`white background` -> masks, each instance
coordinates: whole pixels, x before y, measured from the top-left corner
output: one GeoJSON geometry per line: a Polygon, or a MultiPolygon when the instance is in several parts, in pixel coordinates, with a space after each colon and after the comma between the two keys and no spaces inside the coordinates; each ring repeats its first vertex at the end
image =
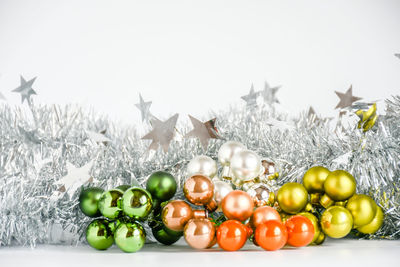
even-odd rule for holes
{"type": "Polygon", "coordinates": [[[162,119],[179,111],[182,120],[190,114],[204,119],[210,109],[219,110],[234,104],[243,104],[240,96],[247,94],[253,82],[257,90],[261,90],[265,79],[273,86],[282,85],[277,95],[282,104],[282,108],[294,114],[312,105],[320,115],[333,115],[338,99],[334,91],[345,92],[352,83],[354,95],[362,97],[367,101],[382,100],[400,92],[400,61],[393,53],[400,53],[400,1],[341,0],[329,1],[265,1],[258,0],[232,1],[195,1],[181,0],[138,1],[72,0],[67,1],[45,0],[28,1],[0,0],[0,90],[11,104],[20,104],[20,96],[9,91],[19,86],[19,74],[24,75],[28,79],[38,76],[33,88],[38,92],[35,103],[82,103],[125,123],[132,124],[140,123],[140,114],[135,105],[140,91],[146,101],[153,101],[151,112],[162,119]]]}

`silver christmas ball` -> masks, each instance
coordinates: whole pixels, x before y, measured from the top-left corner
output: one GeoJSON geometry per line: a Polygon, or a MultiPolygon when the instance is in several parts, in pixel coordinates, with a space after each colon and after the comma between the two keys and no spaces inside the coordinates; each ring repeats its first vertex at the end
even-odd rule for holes
{"type": "Polygon", "coordinates": [[[243,150],[234,154],[231,160],[230,167],[235,179],[242,182],[251,180],[259,176],[261,171],[263,170],[261,163],[260,157],[254,152],[249,150],[243,150]]]}
{"type": "Polygon", "coordinates": [[[228,183],[220,180],[213,180],[214,188],[214,199],[217,203],[218,204],[218,208],[217,211],[221,211],[221,204],[223,199],[229,192],[233,191],[232,185],[228,183]]]}
{"type": "Polygon", "coordinates": [[[257,208],[258,207],[268,205],[270,204],[271,200],[271,193],[270,191],[265,185],[261,184],[255,184],[252,186],[247,190],[246,191],[252,198],[257,208]]]}
{"type": "Polygon", "coordinates": [[[188,163],[187,168],[187,177],[190,177],[196,174],[199,174],[212,178],[217,174],[217,165],[215,161],[211,158],[205,155],[200,155],[195,157],[188,163]]]}
{"type": "Polygon", "coordinates": [[[228,167],[234,154],[238,152],[246,149],[246,147],[242,144],[238,142],[234,141],[226,141],[220,148],[218,154],[218,159],[220,163],[221,164],[228,167]]]}

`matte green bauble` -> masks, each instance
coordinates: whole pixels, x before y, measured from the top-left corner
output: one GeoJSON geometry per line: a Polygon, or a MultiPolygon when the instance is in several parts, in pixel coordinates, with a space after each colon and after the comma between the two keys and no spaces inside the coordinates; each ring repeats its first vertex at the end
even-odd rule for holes
{"type": "Polygon", "coordinates": [[[96,219],[89,224],[86,230],[86,239],[90,246],[96,249],[101,250],[105,250],[109,248],[113,244],[114,240],[112,232],[108,225],[109,221],[102,219],[96,219]]]}
{"type": "Polygon", "coordinates": [[[98,206],[100,211],[103,216],[108,218],[110,219],[114,219],[120,216],[122,212],[121,204],[121,200],[123,193],[124,192],[118,189],[111,189],[111,190],[104,192],[100,198],[98,206]]]}
{"type": "Polygon", "coordinates": [[[174,196],[177,189],[177,184],[175,179],[170,173],[162,171],[157,171],[150,175],[150,176],[147,181],[146,187],[147,191],[149,191],[153,198],[160,199],[158,200],[165,201],[170,199],[174,196]]]}
{"type": "Polygon", "coordinates": [[[149,192],[141,188],[137,187],[132,187],[127,189],[123,195],[121,200],[123,212],[128,216],[135,219],[142,219],[146,217],[151,212],[152,208],[152,198],[149,192]]]}
{"type": "Polygon", "coordinates": [[[170,234],[166,232],[165,228],[162,226],[155,226],[157,227],[153,227],[152,230],[153,235],[157,241],[165,245],[170,245],[176,242],[180,239],[181,235],[170,235],[170,234]]]}
{"type": "Polygon", "coordinates": [[[90,217],[97,217],[101,216],[101,214],[98,207],[98,203],[100,198],[104,191],[103,189],[95,187],[91,187],[93,188],[88,188],[81,191],[79,198],[79,206],[82,212],[86,215],[90,217]]]}
{"type": "Polygon", "coordinates": [[[133,186],[130,185],[121,185],[115,188],[118,189],[124,192],[131,187],[133,186]]]}
{"type": "Polygon", "coordinates": [[[138,223],[130,222],[125,223],[121,223],[117,228],[114,234],[115,242],[120,249],[125,252],[135,252],[141,249],[144,244],[146,239],[146,235],[145,231],[142,226],[138,223]]]}

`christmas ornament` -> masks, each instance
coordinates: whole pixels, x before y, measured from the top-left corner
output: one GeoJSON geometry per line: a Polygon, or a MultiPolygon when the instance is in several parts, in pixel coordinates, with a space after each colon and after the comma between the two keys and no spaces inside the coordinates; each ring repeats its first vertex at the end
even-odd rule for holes
{"type": "Polygon", "coordinates": [[[215,161],[211,158],[205,155],[200,155],[195,157],[188,163],[187,168],[187,177],[190,177],[196,174],[198,174],[206,176],[210,178],[210,179],[214,177],[217,173],[217,165],[215,161]]]}
{"type": "Polygon", "coordinates": [[[217,212],[218,211],[222,211],[222,201],[226,195],[232,191],[233,191],[233,189],[231,185],[223,181],[214,179],[213,181],[214,187],[214,194],[213,196],[218,206],[217,212]]]}
{"type": "Polygon", "coordinates": [[[363,225],[357,228],[358,231],[365,234],[373,234],[378,231],[381,227],[384,221],[384,213],[381,207],[377,206],[377,208],[375,216],[371,222],[365,225],[363,225]]]}
{"type": "Polygon", "coordinates": [[[230,251],[234,251],[238,250],[243,247],[246,242],[247,238],[247,232],[246,228],[243,224],[236,220],[227,220],[220,225],[217,230],[217,242],[220,248],[224,250],[230,251]]]}
{"type": "Polygon", "coordinates": [[[376,214],[377,208],[377,206],[374,200],[370,197],[366,195],[362,194],[354,194],[347,202],[346,207],[350,212],[352,214],[354,226],[356,228],[360,226],[366,225],[370,223],[374,218],[376,214]]]}
{"type": "Polygon", "coordinates": [[[96,219],[89,224],[86,230],[86,239],[90,246],[96,249],[101,250],[105,250],[112,246],[114,242],[113,234],[112,233],[108,226],[108,221],[106,220],[100,219],[96,219]]]}
{"type": "Polygon", "coordinates": [[[313,224],[308,218],[300,215],[296,215],[289,218],[285,223],[287,230],[288,236],[287,243],[292,246],[296,247],[300,247],[305,246],[311,243],[314,237],[314,232],[315,232],[313,224]]]}
{"type": "Polygon", "coordinates": [[[230,164],[231,170],[234,178],[233,182],[238,185],[244,183],[242,182],[250,181],[257,177],[264,171],[261,165],[261,160],[259,156],[255,152],[248,150],[239,151],[232,156],[230,164]]]}
{"type": "Polygon", "coordinates": [[[204,150],[207,150],[209,139],[218,139],[220,138],[217,132],[217,130],[215,126],[216,118],[214,118],[208,121],[204,122],[204,123],[189,115],[189,117],[194,128],[194,129],[185,135],[185,137],[195,137],[199,138],[201,144],[204,150]]]}
{"type": "Polygon", "coordinates": [[[298,213],[305,207],[307,203],[308,195],[306,190],[302,184],[292,182],[284,184],[278,191],[277,194],[277,200],[281,209],[287,213],[294,214],[298,213]]]}
{"type": "Polygon", "coordinates": [[[261,164],[264,169],[264,171],[263,175],[267,180],[263,181],[266,182],[268,182],[268,180],[272,180],[277,178],[279,177],[279,173],[276,170],[275,163],[271,161],[264,159],[262,161],[261,159],[261,164]]]}
{"type": "Polygon", "coordinates": [[[177,184],[175,179],[170,173],[163,171],[157,171],[153,173],[152,173],[148,179],[146,185],[146,190],[151,194],[154,199],[157,199],[161,201],[165,201],[170,199],[175,195],[177,188],[177,184]]]}
{"type": "Polygon", "coordinates": [[[139,94],[140,102],[137,104],[134,105],[140,110],[141,114],[142,122],[147,121],[145,122],[149,122],[151,117],[153,117],[150,112],[150,107],[152,103],[151,101],[145,102],[142,97],[141,94],[139,94]]]}
{"type": "Polygon", "coordinates": [[[320,231],[320,232],[317,238],[315,239],[314,244],[319,245],[320,245],[325,241],[326,237],[327,236],[323,233],[325,232],[320,231]]]}
{"type": "Polygon", "coordinates": [[[360,119],[359,123],[358,124],[358,129],[361,129],[361,127],[363,128],[363,132],[365,132],[372,128],[375,124],[378,117],[378,116],[376,113],[376,103],[372,103],[374,104],[366,111],[362,111],[364,110],[360,109],[355,112],[356,114],[360,119]]]}
{"type": "Polygon", "coordinates": [[[325,234],[332,238],[341,238],[347,235],[351,230],[353,226],[353,219],[351,214],[346,208],[339,206],[331,206],[323,212],[320,221],[321,223],[321,227],[325,234]]]}
{"type": "Polygon", "coordinates": [[[192,219],[188,221],[184,228],[184,237],[187,243],[192,247],[198,249],[204,249],[209,247],[214,239],[215,235],[215,230],[214,226],[209,219],[203,218],[197,219],[192,219]]]}
{"type": "Polygon", "coordinates": [[[311,168],[304,174],[303,179],[303,184],[306,189],[309,193],[323,193],[324,191],[324,183],[327,177],[330,173],[330,172],[327,168],[320,166],[316,166],[311,168]]]}
{"type": "Polygon", "coordinates": [[[130,217],[138,220],[146,218],[152,210],[153,202],[151,196],[149,192],[141,188],[135,187],[131,187],[125,191],[122,197],[121,203],[121,207],[124,213],[125,214],[130,217]]]}
{"type": "Polygon", "coordinates": [[[349,173],[343,170],[335,170],[329,174],[324,183],[324,189],[327,196],[331,199],[335,201],[342,201],[347,199],[351,197],[355,193],[356,189],[356,182],[353,176],[349,173]]]}
{"type": "Polygon", "coordinates": [[[234,190],[226,195],[221,204],[223,213],[230,220],[246,221],[253,213],[254,204],[250,196],[246,192],[238,190],[234,190]]]}
{"type": "Polygon", "coordinates": [[[184,184],[183,189],[184,194],[187,200],[191,203],[195,205],[204,205],[207,210],[211,212],[215,211],[218,206],[217,202],[213,199],[214,187],[212,181],[207,177],[203,175],[194,175],[187,179],[184,184]]]}
{"type": "Polygon", "coordinates": [[[115,188],[124,192],[128,189],[132,187],[131,185],[121,185],[119,186],[118,186],[115,188]]]}
{"type": "Polygon", "coordinates": [[[23,104],[26,99],[28,103],[30,106],[31,104],[31,95],[35,95],[37,94],[32,88],[32,86],[34,82],[36,79],[36,77],[32,78],[31,80],[27,81],[21,75],[20,78],[20,86],[13,90],[11,91],[13,92],[20,93],[21,97],[21,103],[23,104]]]}
{"type": "Polygon", "coordinates": [[[296,215],[299,215],[303,216],[307,218],[311,221],[314,228],[314,235],[312,240],[311,243],[314,243],[317,239],[319,236],[321,232],[321,230],[319,226],[319,222],[317,217],[311,213],[309,212],[301,212],[296,215]]]}
{"type": "Polygon", "coordinates": [[[253,108],[257,106],[257,97],[259,96],[259,92],[255,92],[253,84],[252,83],[249,94],[244,96],[241,96],[241,100],[242,98],[246,103],[246,107],[249,108],[253,108]]]}
{"type": "Polygon", "coordinates": [[[335,91],[336,95],[340,98],[340,101],[335,108],[335,109],[340,108],[345,108],[350,106],[355,102],[360,100],[363,98],[353,96],[352,93],[352,86],[350,86],[350,88],[345,92],[347,93],[342,93],[335,91]]]}
{"type": "Polygon", "coordinates": [[[261,91],[261,95],[263,98],[265,103],[266,103],[270,106],[271,106],[275,103],[280,103],[276,96],[277,91],[279,90],[281,86],[276,86],[271,88],[267,81],[265,81],[264,88],[264,89],[265,90],[261,91]]]}
{"type": "Polygon", "coordinates": [[[232,173],[230,168],[231,160],[234,154],[238,152],[246,149],[246,147],[242,144],[238,142],[234,141],[226,141],[220,148],[218,152],[218,158],[219,162],[223,167],[221,178],[232,179],[232,173]]]}
{"type": "Polygon", "coordinates": [[[258,183],[251,186],[250,187],[246,192],[250,195],[253,200],[256,207],[259,207],[267,205],[272,205],[275,201],[275,194],[268,189],[265,185],[258,183]]]}
{"type": "Polygon", "coordinates": [[[103,189],[96,187],[91,187],[93,188],[88,188],[81,191],[79,198],[79,206],[82,212],[86,215],[90,217],[99,217],[101,214],[98,208],[98,203],[101,196],[104,191],[103,189]]]}
{"type": "Polygon", "coordinates": [[[147,139],[152,140],[152,142],[149,147],[149,150],[156,150],[160,144],[165,154],[168,150],[169,145],[174,136],[174,129],[179,115],[175,113],[175,115],[171,117],[167,120],[163,122],[155,118],[152,122],[153,129],[149,133],[142,137],[142,139],[147,139]]]}
{"type": "Polygon", "coordinates": [[[255,229],[257,226],[271,220],[275,220],[279,222],[281,222],[281,218],[279,214],[274,208],[267,206],[262,206],[264,207],[260,207],[256,208],[251,216],[250,221],[250,226],[255,229]]]}
{"type": "Polygon", "coordinates": [[[259,225],[258,225],[255,231],[254,238],[256,243],[261,247],[266,250],[272,251],[277,250],[281,248],[286,244],[288,236],[286,227],[280,222],[275,220],[271,220],[259,225]]]}
{"type": "Polygon", "coordinates": [[[163,226],[159,225],[157,226],[152,228],[152,233],[156,240],[162,244],[166,245],[170,245],[176,242],[180,239],[181,236],[179,235],[172,235],[167,232],[163,226]]]}
{"type": "Polygon", "coordinates": [[[121,204],[121,200],[123,193],[123,191],[116,189],[111,189],[111,190],[104,192],[100,198],[99,201],[98,207],[102,215],[110,219],[114,219],[120,216],[122,212],[121,204]]]}
{"type": "Polygon", "coordinates": [[[128,222],[126,223],[121,223],[115,231],[114,236],[116,245],[123,251],[131,253],[140,250],[143,246],[145,242],[146,238],[146,234],[143,228],[139,223],[128,222]]]}
{"type": "Polygon", "coordinates": [[[202,210],[197,210],[193,211],[189,204],[184,201],[180,200],[173,200],[164,207],[162,211],[162,220],[165,226],[171,230],[176,231],[182,231],[185,225],[190,219],[195,218],[203,218],[207,217],[206,211],[202,210]]]}

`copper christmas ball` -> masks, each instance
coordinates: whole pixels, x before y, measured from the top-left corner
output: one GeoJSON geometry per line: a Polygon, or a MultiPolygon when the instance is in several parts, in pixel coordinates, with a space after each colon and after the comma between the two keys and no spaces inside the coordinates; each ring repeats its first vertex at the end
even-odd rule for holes
{"type": "Polygon", "coordinates": [[[264,207],[259,207],[255,209],[250,219],[250,226],[254,228],[255,228],[259,225],[265,223],[266,221],[273,220],[277,220],[275,221],[281,222],[281,218],[279,214],[274,208],[267,206],[262,206],[264,207]]]}
{"type": "Polygon", "coordinates": [[[214,226],[209,219],[192,219],[185,225],[184,230],[184,236],[187,243],[192,247],[198,249],[204,249],[209,247],[212,243],[215,237],[216,232],[214,226]]]}
{"type": "Polygon", "coordinates": [[[183,230],[185,225],[193,216],[193,212],[189,204],[184,201],[180,200],[174,200],[169,203],[163,208],[162,213],[162,220],[165,226],[171,230],[176,231],[181,231],[183,230]]]}
{"type": "Polygon", "coordinates": [[[196,205],[205,205],[208,210],[212,212],[218,208],[217,202],[213,199],[214,191],[214,186],[211,180],[207,177],[203,175],[193,175],[185,181],[183,189],[184,194],[188,201],[196,205]]]}
{"type": "Polygon", "coordinates": [[[233,220],[244,221],[249,218],[252,214],[254,207],[254,203],[252,199],[249,194],[243,191],[235,190],[226,195],[222,202],[222,210],[224,214],[229,220],[233,220]]]}

